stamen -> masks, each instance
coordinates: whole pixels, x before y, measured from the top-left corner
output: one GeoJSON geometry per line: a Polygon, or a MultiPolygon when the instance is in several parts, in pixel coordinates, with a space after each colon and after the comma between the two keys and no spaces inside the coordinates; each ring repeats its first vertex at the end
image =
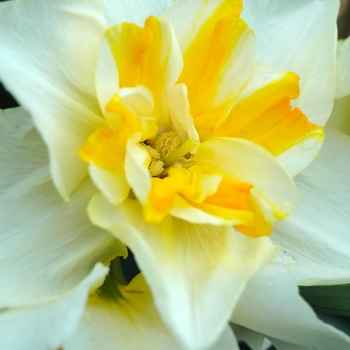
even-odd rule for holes
{"type": "Polygon", "coordinates": [[[188,139],[178,148],[176,149],[166,157],[163,160],[164,163],[166,167],[167,167],[173,164],[184,156],[197,146],[197,144],[194,140],[190,139],[188,139]]]}

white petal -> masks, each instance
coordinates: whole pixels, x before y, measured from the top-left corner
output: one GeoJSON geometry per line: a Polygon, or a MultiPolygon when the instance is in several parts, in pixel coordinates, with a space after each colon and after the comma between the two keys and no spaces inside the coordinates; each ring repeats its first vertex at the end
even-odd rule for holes
{"type": "Polygon", "coordinates": [[[350,338],[343,333],[319,320],[314,312],[311,308],[300,296],[296,285],[292,277],[283,267],[278,264],[269,264],[256,273],[256,275],[249,281],[245,290],[231,318],[232,322],[237,323],[247,328],[263,334],[276,346],[280,349],[292,350],[317,349],[327,350],[338,349],[348,349],[350,346],[350,338]]]}
{"type": "Polygon", "coordinates": [[[134,253],[138,264],[149,284],[155,299],[155,303],[164,321],[186,348],[191,349],[201,349],[213,344],[224,330],[229,316],[243,289],[249,276],[260,266],[271,259],[277,253],[267,237],[252,239],[235,231],[229,226],[194,225],[168,216],[158,225],[147,224],[143,219],[140,205],[134,200],[126,200],[122,206],[116,207],[111,206],[100,194],[92,199],[88,209],[91,220],[97,225],[106,229],[127,244],[134,253]]]}
{"type": "Polygon", "coordinates": [[[297,0],[293,1],[285,0],[245,0],[242,16],[254,31],[256,36],[256,61],[289,71],[297,73],[300,77],[300,94],[294,105],[300,108],[308,117],[311,122],[320,125],[324,125],[331,112],[335,91],[335,71],[336,31],[336,19],[339,5],[339,1],[297,0]]]}
{"type": "Polygon", "coordinates": [[[89,163],[89,172],[92,180],[96,186],[106,197],[111,204],[115,205],[119,205],[128,196],[130,191],[130,187],[126,180],[124,172],[119,174],[113,173],[98,167],[93,163],[89,163]]]}
{"type": "Polygon", "coordinates": [[[296,177],[296,182],[298,190],[298,201],[295,209],[289,217],[276,225],[272,239],[282,247],[282,253],[279,258],[295,275],[299,284],[311,285],[316,284],[350,283],[350,254],[349,250],[350,242],[349,230],[350,224],[350,184],[349,180],[350,166],[350,137],[340,133],[327,130],[325,144],[321,151],[319,156],[306,170],[296,177]]]}
{"type": "Polygon", "coordinates": [[[56,349],[60,347],[64,341],[75,329],[83,312],[90,290],[100,283],[109,270],[99,263],[84,280],[72,291],[66,296],[49,304],[40,305],[36,307],[10,310],[0,312],[0,349],[25,350],[32,349],[39,350],[56,349]]]}
{"type": "Polygon", "coordinates": [[[0,245],[0,308],[25,306],[51,300],[68,292],[82,280],[91,270],[96,261],[108,262],[113,256],[126,254],[125,248],[108,233],[98,229],[90,223],[85,209],[91,196],[97,192],[91,182],[85,180],[72,196],[72,200],[67,204],[60,198],[50,179],[45,146],[36,132],[28,115],[20,108],[6,111],[6,115],[0,111],[0,245]]]}
{"type": "Polygon", "coordinates": [[[198,224],[223,225],[230,225],[239,224],[240,222],[239,220],[235,220],[229,221],[214,215],[209,214],[199,209],[195,208],[191,205],[185,200],[179,196],[176,196],[173,204],[169,211],[170,214],[179,219],[181,219],[191,223],[198,224]]]}
{"type": "MultiPolygon", "coordinates": [[[[126,286],[118,286],[119,291],[114,300],[109,300],[96,297],[92,297],[89,302],[76,332],[65,342],[63,346],[65,350],[113,350],[118,349],[137,350],[142,349],[146,350],[161,349],[178,350],[182,349],[173,336],[166,327],[160,317],[154,305],[152,297],[148,287],[144,281],[143,276],[139,274],[126,286]]],[[[231,330],[227,327],[218,341],[210,350],[232,350],[237,349],[235,338],[231,330]]]]}
{"type": "Polygon", "coordinates": [[[337,76],[336,89],[336,98],[341,98],[346,96],[350,94],[350,38],[338,42],[337,65],[337,71],[336,78],[337,76]]]}
{"type": "Polygon", "coordinates": [[[252,350],[262,350],[263,348],[264,336],[261,334],[251,330],[239,325],[231,323],[231,326],[234,331],[235,335],[238,340],[238,341],[242,341],[246,343],[250,348],[252,350]]]}
{"type": "Polygon", "coordinates": [[[216,138],[203,142],[198,148],[196,155],[197,162],[204,167],[213,167],[231,178],[254,185],[252,192],[256,197],[260,199],[262,207],[266,207],[267,211],[278,209],[275,213],[270,212],[272,216],[278,216],[280,212],[288,213],[294,204],[295,200],[295,191],[293,182],[282,166],[277,162],[273,156],[262,147],[246,140],[233,138],[216,138]],[[272,208],[268,209],[269,205],[272,208]]]}
{"type": "Polygon", "coordinates": [[[100,123],[99,108],[95,94],[95,83],[94,79],[99,47],[105,27],[102,11],[98,2],[94,0],[64,1],[51,1],[38,0],[0,3],[0,76],[5,85],[21,104],[32,114],[35,124],[49,149],[51,169],[54,183],[63,197],[67,200],[70,193],[87,174],[87,168],[77,155],[77,151],[85,141],[87,137],[100,123]]]}
{"type": "Polygon", "coordinates": [[[100,0],[103,7],[104,13],[109,27],[118,23],[125,22],[132,22],[142,26],[145,20],[148,16],[153,15],[159,17],[165,10],[169,6],[175,1],[173,0],[156,0],[158,1],[140,0],[118,1],[112,0],[100,0]]]}
{"type": "Polygon", "coordinates": [[[343,98],[334,101],[334,106],[330,117],[325,127],[330,129],[334,129],[346,134],[350,135],[350,95],[343,98]]]}
{"type": "Polygon", "coordinates": [[[179,350],[180,348],[172,336],[163,323],[154,306],[151,294],[141,274],[139,274],[126,286],[115,286],[120,290],[116,294],[115,300],[110,300],[95,296],[90,299],[76,332],[63,344],[64,350],[108,350],[123,349],[128,350],[151,349],[160,349],[179,350]]]}
{"type": "Polygon", "coordinates": [[[134,193],[141,203],[146,203],[148,195],[151,188],[151,178],[148,170],[148,166],[150,162],[150,157],[146,150],[141,146],[130,140],[127,145],[127,152],[125,160],[125,169],[126,177],[128,182],[132,188],[134,193]]]}
{"type": "Polygon", "coordinates": [[[168,101],[169,111],[173,127],[175,132],[179,135],[183,142],[184,142],[189,138],[194,141],[199,143],[199,136],[196,130],[194,125],[194,121],[190,113],[190,107],[188,99],[188,93],[187,88],[185,84],[179,84],[169,87],[167,94],[168,96],[168,101]]]}

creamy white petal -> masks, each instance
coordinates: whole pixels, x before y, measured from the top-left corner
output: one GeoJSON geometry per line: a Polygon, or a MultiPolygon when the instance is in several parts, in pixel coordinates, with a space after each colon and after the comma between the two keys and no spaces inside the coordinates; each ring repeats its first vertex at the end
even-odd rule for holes
{"type": "Polygon", "coordinates": [[[137,144],[132,140],[129,140],[127,147],[127,152],[125,160],[125,169],[126,177],[128,182],[132,188],[134,193],[141,203],[146,203],[148,195],[151,188],[151,178],[149,173],[148,168],[150,161],[150,157],[146,150],[141,146],[137,144]]]}
{"type": "Polygon", "coordinates": [[[31,349],[40,350],[55,349],[60,348],[65,340],[75,329],[83,312],[90,290],[96,287],[103,279],[109,270],[101,264],[97,264],[89,275],[80,282],[78,286],[67,295],[51,303],[29,308],[23,308],[4,311],[0,312],[0,349],[25,350],[31,349]]]}
{"type": "Polygon", "coordinates": [[[334,129],[346,134],[350,135],[350,95],[339,99],[335,100],[333,109],[330,117],[325,127],[329,129],[334,129]]]}
{"type": "Polygon", "coordinates": [[[236,16],[241,12],[240,1],[231,0],[231,4],[225,0],[208,1],[192,0],[183,0],[181,1],[177,1],[165,11],[164,16],[170,19],[175,31],[177,37],[179,41],[182,52],[185,52],[191,44],[205,23],[210,20],[212,16],[218,13],[225,15],[225,9],[228,10],[231,6],[236,8],[236,16]]]}
{"type": "Polygon", "coordinates": [[[196,155],[197,162],[204,168],[214,167],[230,178],[249,183],[254,186],[252,192],[256,198],[260,201],[261,207],[266,209],[266,215],[276,216],[283,215],[289,212],[294,204],[295,200],[295,190],[293,182],[283,167],[277,162],[273,156],[262,147],[255,144],[247,140],[223,137],[221,138],[216,138],[203,142],[198,148],[196,155]]]}
{"type": "Polygon", "coordinates": [[[115,290],[115,299],[111,300],[96,296],[91,297],[84,312],[76,331],[72,335],[63,345],[65,350],[104,350],[125,349],[129,350],[150,349],[160,349],[179,350],[180,348],[171,334],[165,326],[154,306],[151,294],[141,274],[139,274],[126,286],[114,286],[120,290],[115,290]]]}
{"type": "Polygon", "coordinates": [[[239,325],[231,323],[230,325],[232,328],[238,341],[241,341],[245,343],[249,346],[251,350],[261,350],[265,348],[263,348],[264,336],[261,334],[256,332],[239,325]]]}
{"type": "Polygon", "coordinates": [[[296,207],[289,217],[276,225],[274,234],[272,236],[273,241],[281,245],[282,250],[278,260],[283,263],[291,270],[298,280],[299,284],[311,285],[316,284],[350,283],[350,254],[349,250],[350,242],[349,230],[350,224],[350,183],[349,179],[350,167],[350,137],[341,133],[328,130],[325,140],[325,144],[318,157],[306,170],[296,177],[296,182],[298,190],[298,199],[296,207]]]}
{"type": "MultiPolygon", "coordinates": [[[[144,280],[142,274],[139,274],[126,286],[119,285],[113,300],[95,296],[91,297],[85,310],[83,316],[77,329],[72,335],[63,345],[65,350],[113,350],[118,349],[137,350],[141,349],[146,350],[161,349],[178,350],[183,349],[177,342],[169,330],[167,329],[154,305],[152,296],[144,280]]],[[[223,334],[213,347],[207,350],[231,350],[238,349],[234,336],[231,330],[227,327],[223,334]]]]}
{"type": "Polygon", "coordinates": [[[195,128],[193,118],[190,113],[190,107],[188,99],[188,93],[187,88],[185,84],[178,84],[169,87],[167,94],[168,98],[168,102],[169,112],[174,130],[181,139],[183,143],[189,138],[194,141],[199,143],[199,136],[195,128]]]}
{"type": "Polygon", "coordinates": [[[350,94],[350,37],[345,40],[341,40],[338,42],[337,59],[337,72],[336,76],[337,80],[336,85],[336,98],[341,98],[346,96],[350,94]]]}
{"type": "Polygon", "coordinates": [[[100,43],[106,27],[99,2],[92,0],[80,0],[72,2],[66,0],[56,1],[34,0],[26,1],[5,2],[0,4],[0,78],[15,97],[32,115],[35,123],[49,149],[51,171],[54,183],[63,197],[67,200],[70,193],[87,174],[87,168],[77,155],[77,151],[85,141],[87,137],[100,123],[99,108],[95,94],[95,71],[100,43]]]}
{"type": "Polygon", "coordinates": [[[271,259],[276,253],[276,247],[272,245],[267,237],[252,239],[235,231],[229,226],[216,226],[192,224],[168,216],[158,225],[147,224],[143,219],[141,208],[136,200],[126,200],[122,206],[113,207],[100,194],[92,199],[88,209],[90,217],[95,224],[108,230],[130,247],[134,253],[138,264],[149,284],[155,299],[155,303],[164,321],[176,336],[187,349],[201,349],[214,343],[224,330],[229,317],[249,277],[257,268],[271,259]]]}
{"type": "Polygon", "coordinates": [[[330,114],[335,93],[335,78],[336,28],[336,19],[339,5],[339,1],[297,0],[292,1],[286,0],[245,0],[242,16],[254,31],[256,36],[256,61],[289,71],[293,71],[300,76],[300,95],[294,104],[302,110],[308,117],[310,121],[319,125],[324,125],[330,114]]]}
{"type": "Polygon", "coordinates": [[[109,26],[112,26],[118,23],[125,22],[130,22],[135,23],[142,27],[146,18],[151,15],[160,16],[166,9],[169,6],[175,1],[173,0],[159,0],[155,1],[145,0],[132,0],[126,1],[104,0],[99,0],[103,7],[105,17],[109,26]]]}
{"type": "Polygon", "coordinates": [[[0,308],[25,306],[51,300],[68,292],[82,280],[91,270],[94,264],[99,261],[107,262],[117,254],[126,255],[125,247],[118,242],[108,233],[102,231],[91,224],[86,213],[86,207],[89,200],[98,190],[86,179],[72,196],[72,200],[68,203],[62,201],[50,179],[45,146],[35,130],[28,114],[20,108],[0,112],[0,233],[0,308]]]}
{"type": "Polygon", "coordinates": [[[291,110],[289,102],[299,94],[298,78],[295,74],[255,62],[253,72],[248,84],[235,102],[228,118],[211,136],[227,136],[248,139],[262,146],[274,154],[292,176],[294,176],[305,168],[317,155],[322,145],[323,137],[322,129],[309,123],[303,114],[298,110],[291,110]]]}
{"type": "Polygon", "coordinates": [[[298,292],[298,288],[291,274],[281,265],[272,263],[259,270],[248,283],[246,288],[232,316],[231,321],[250,329],[263,334],[279,349],[294,350],[314,349],[331,350],[335,349],[344,350],[350,348],[350,338],[343,333],[319,320],[314,312],[311,308],[300,296],[298,292]]]}
{"type": "Polygon", "coordinates": [[[97,166],[93,163],[89,163],[89,173],[93,182],[96,186],[105,196],[111,204],[115,205],[119,205],[128,196],[130,191],[130,187],[126,180],[124,172],[116,174],[103,169],[97,166]]]}

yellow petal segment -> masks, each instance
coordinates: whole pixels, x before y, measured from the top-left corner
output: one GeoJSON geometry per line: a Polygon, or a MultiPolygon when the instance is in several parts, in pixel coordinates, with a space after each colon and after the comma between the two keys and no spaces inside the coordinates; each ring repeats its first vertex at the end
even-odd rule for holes
{"type": "Polygon", "coordinates": [[[218,187],[216,193],[206,198],[205,203],[214,205],[229,209],[238,210],[248,210],[247,199],[251,188],[253,188],[252,184],[243,183],[231,178],[224,177],[218,187]]]}
{"type": "Polygon", "coordinates": [[[181,1],[178,1],[168,8],[164,14],[163,17],[169,18],[174,28],[176,36],[179,41],[182,52],[186,52],[200,32],[213,27],[217,21],[225,17],[235,18],[239,16],[242,10],[242,0],[217,0],[213,1],[209,0],[185,0],[181,1]],[[186,21],[184,21],[184,16],[186,16],[186,21]]]}
{"type": "Polygon", "coordinates": [[[250,140],[257,144],[262,146],[275,156],[279,155],[303,140],[309,137],[323,138],[323,128],[308,122],[307,118],[298,108],[292,109],[290,104],[290,100],[295,99],[299,93],[299,86],[298,88],[299,77],[295,74],[291,72],[287,72],[277,80],[271,81],[266,85],[261,88],[242,98],[234,105],[226,121],[215,131],[209,136],[224,136],[235,137],[250,140]]]}
{"type": "Polygon", "coordinates": [[[148,198],[147,203],[144,208],[145,221],[153,223],[161,221],[172,206],[176,195],[180,195],[194,202],[201,202],[209,195],[214,194],[221,180],[221,176],[208,174],[203,174],[199,166],[193,166],[188,169],[180,169],[176,168],[170,169],[167,177],[163,178],[152,178],[152,186],[148,198]]]}
{"type": "Polygon", "coordinates": [[[115,173],[124,172],[124,166],[126,151],[127,140],[133,135],[141,131],[141,123],[140,118],[133,114],[124,106],[116,100],[112,99],[106,108],[108,112],[113,112],[117,117],[108,121],[111,128],[103,127],[96,129],[89,137],[87,141],[79,151],[79,155],[85,162],[92,162],[97,166],[115,173]]]}
{"type": "Polygon", "coordinates": [[[131,23],[122,23],[108,29],[105,36],[117,65],[120,87],[134,87],[140,85],[146,86],[153,92],[156,105],[162,110],[164,107],[164,95],[166,90],[166,86],[172,84],[177,80],[182,68],[182,61],[180,52],[178,47],[174,44],[174,40],[170,25],[166,19],[159,19],[155,17],[149,17],[145,22],[145,27],[143,28],[131,23]]]}
{"type": "Polygon", "coordinates": [[[248,76],[246,70],[250,68],[249,64],[253,57],[253,51],[247,59],[245,69],[242,64],[242,70],[245,72],[239,72],[244,76],[239,86],[232,85],[223,98],[218,98],[222,92],[220,88],[221,83],[227,73],[236,64],[235,60],[240,53],[236,52],[237,49],[241,51],[243,43],[252,32],[248,30],[248,26],[242,19],[236,18],[227,18],[218,20],[214,26],[206,25],[196,38],[188,50],[184,54],[184,69],[178,82],[187,84],[192,113],[194,117],[207,112],[214,107],[218,107],[224,104],[232,102],[242,88],[248,76]]]}

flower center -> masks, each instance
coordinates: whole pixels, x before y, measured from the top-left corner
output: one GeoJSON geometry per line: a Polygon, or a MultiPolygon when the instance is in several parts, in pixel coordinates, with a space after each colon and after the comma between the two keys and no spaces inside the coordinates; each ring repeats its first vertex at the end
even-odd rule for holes
{"type": "Polygon", "coordinates": [[[167,176],[170,168],[189,168],[195,164],[195,157],[189,153],[196,145],[196,143],[190,139],[187,140],[182,144],[179,136],[174,132],[164,132],[159,135],[155,141],[148,140],[144,143],[142,145],[147,151],[152,158],[149,168],[150,176],[163,178],[167,176]]]}

